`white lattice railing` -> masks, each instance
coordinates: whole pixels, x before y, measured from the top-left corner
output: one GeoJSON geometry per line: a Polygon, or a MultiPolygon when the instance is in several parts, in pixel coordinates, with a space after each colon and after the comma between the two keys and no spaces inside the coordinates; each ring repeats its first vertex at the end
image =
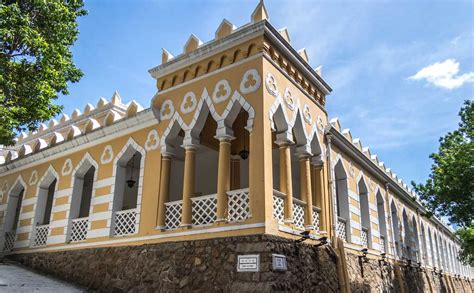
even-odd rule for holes
{"type": "Polygon", "coordinates": [[[250,216],[249,191],[249,187],[244,189],[234,190],[227,192],[228,198],[228,222],[234,222],[243,221],[249,218],[250,216]]]}
{"type": "Polygon", "coordinates": [[[165,215],[165,229],[170,230],[176,229],[180,226],[181,222],[182,204],[182,200],[177,200],[179,201],[174,201],[165,203],[166,210],[165,215]]]}
{"type": "Polygon", "coordinates": [[[298,199],[294,198],[293,199],[293,214],[294,224],[297,228],[304,229],[305,229],[305,209],[306,203],[298,199]]]}
{"type": "Polygon", "coordinates": [[[39,247],[44,246],[47,244],[47,240],[49,232],[49,224],[45,224],[47,225],[36,226],[35,229],[35,237],[33,243],[33,247],[39,247]]]}
{"type": "Polygon", "coordinates": [[[192,204],[192,225],[203,225],[210,224],[215,222],[217,218],[217,197],[216,193],[211,195],[207,195],[198,197],[191,198],[192,204]]]}
{"type": "Polygon", "coordinates": [[[114,231],[114,236],[124,236],[133,234],[137,232],[137,211],[135,207],[134,209],[124,210],[115,212],[114,231]]]}
{"type": "Polygon", "coordinates": [[[3,252],[11,252],[14,246],[16,235],[15,231],[5,232],[5,240],[3,248],[3,252]]]}
{"type": "Polygon", "coordinates": [[[82,217],[84,218],[79,218],[71,220],[71,230],[70,241],[72,242],[76,242],[86,240],[87,236],[88,227],[89,219],[88,217],[82,217]]]}
{"type": "Polygon", "coordinates": [[[273,218],[277,220],[278,220],[279,224],[284,222],[284,199],[286,195],[276,190],[273,190],[273,218]]]}
{"type": "Polygon", "coordinates": [[[318,233],[320,232],[320,208],[313,206],[312,212],[313,220],[313,224],[312,222],[315,231],[318,233]]]}
{"type": "Polygon", "coordinates": [[[338,218],[336,230],[336,235],[340,238],[344,240],[346,240],[347,239],[346,234],[346,219],[339,217],[338,218]]]}
{"type": "Polygon", "coordinates": [[[380,251],[384,253],[386,253],[385,241],[385,237],[384,236],[380,236],[380,251]]]}
{"type": "Polygon", "coordinates": [[[364,227],[362,227],[361,234],[361,245],[364,247],[368,247],[368,229],[364,227]]]}

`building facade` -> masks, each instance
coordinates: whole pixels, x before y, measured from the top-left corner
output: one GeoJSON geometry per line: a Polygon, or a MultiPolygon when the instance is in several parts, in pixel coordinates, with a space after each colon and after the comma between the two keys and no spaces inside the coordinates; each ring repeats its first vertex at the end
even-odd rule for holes
{"type": "MultiPolygon", "coordinates": [[[[125,104],[116,92],[109,101],[101,97],[96,106],[87,103],[85,109],[41,125],[38,131],[20,135],[14,146],[3,148],[0,169],[0,246],[5,254],[26,258],[38,254],[50,254],[109,247],[122,247],[263,235],[292,240],[308,234],[307,244],[317,246],[327,240],[330,246],[354,255],[438,273],[450,280],[446,286],[455,292],[453,280],[471,280],[471,268],[458,261],[459,242],[451,230],[438,219],[425,217],[426,211],[409,188],[366,147],[335,119],[329,119],[325,104],[331,89],[322,77],[321,68],[311,69],[305,49],[297,51],[292,47],[288,30],[276,30],[270,23],[263,3],[259,3],[251,17],[251,22],[237,29],[225,19],[217,29],[214,39],[204,44],[194,35],[190,36],[181,54],[174,56],[163,49],[162,64],[148,71],[156,81],[157,92],[146,110],[134,101],[125,104]]],[[[344,283],[344,272],[338,271],[339,283],[344,283]]],[[[349,268],[344,261],[338,261],[337,267],[349,268]]],[[[462,289],[468,292],[470,282],[463,282],[462,289]]]]}

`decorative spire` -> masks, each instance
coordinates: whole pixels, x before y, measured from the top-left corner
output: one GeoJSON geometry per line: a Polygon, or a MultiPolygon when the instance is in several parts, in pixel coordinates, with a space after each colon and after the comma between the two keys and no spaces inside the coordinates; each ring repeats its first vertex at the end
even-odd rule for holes
{"type": "Polygon", "coordinates": [[[225,37],[226,36],[231,34],[233,30],[237,29],[236,28],[233,24],[226,19],[223,19],[223,20],[216,31],[215,36],[216,39],[220,39],[225,37]]]}
{"type": "Polygon", "coordinates": [[[269,20],[269,16],[265,6],[263,0],[260,0],[259,3],[253,12],[251,18],[252,23],[253,23],[264,20],[269,20]]]}
{"type": "Polygon", "coordinates": [[[173,58],[173,55],[170,53],[164,48],[162,48],[162,64],[166,63],[167,62],[173,58]]]}
{"type": "Polygon", "coordinates": [[[191,35],[186,43],[184,47],[184,53],[189,53],[195,50],[200,46],[202,45],[202,43],[200,39],[193,34],[191,34],[191,35]]]}

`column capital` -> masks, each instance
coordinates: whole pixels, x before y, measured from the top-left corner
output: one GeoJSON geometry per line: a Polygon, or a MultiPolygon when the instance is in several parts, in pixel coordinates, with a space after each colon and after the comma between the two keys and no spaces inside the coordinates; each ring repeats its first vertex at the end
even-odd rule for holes
{"type": "Polygon", "coordinates": [[[293,135],[291,131],[286,131],[279,133],[276,135],[276,139],[275,143],[280,146],[282,146],[289,145],[294,143],[293,139],[293,135]]]}
{"type": "Polygon", "coordinates": [[[234,136],[226,134],[215,134],[217,135],[213,137],[218,140],[220,141],[218,142],[229,142],[237,138],[234,137],[234,136]]]}
{"type": "Polygon", "coordinates": [[[200,145],[198,143],[186,142],[182,142],[184,143],[180,146],[183,148],[187,151],[190,150],[194,150],[194,151],[199,148],[200,145]]]}
{"type": "Polygon", "coordinates": [[[173,146],[165,144],[161,146],[161,155],[162,157],[171,158],[175,155],[175,148],[173,146]]]}
{"type": "Polygon", "coordinates": [[[228,137],[234,139],[234,133],[232,128],[225,125],[221,125],[221,123],[218,123],[218,128],[217,126],[215,138],[218,139],[220,138],[218,137],[228,137]]]}
{"type": "Polygon", "coordinates": [[[307,144],[303,145],[301,145],[296,147],[296,154],[299,159],[301,159],[310,158],[312,155],[310,146],[307,144]]]}
{"type": "Polygon", "coordinates": [[[311,163],[316,167],[321,168],[323,166],[324,162],[322,154],[314,156],[311,159],[311,163]]]}

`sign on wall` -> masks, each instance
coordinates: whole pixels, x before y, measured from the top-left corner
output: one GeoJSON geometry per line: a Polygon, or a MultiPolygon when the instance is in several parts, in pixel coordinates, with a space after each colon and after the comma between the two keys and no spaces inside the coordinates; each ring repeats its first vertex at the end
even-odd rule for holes
{"type": "Polygon", "coordinates": [[[260,266],[260,256],[258,255],[239,255],[238,258],[237,267],[237,271],[240,272],[259,272],[260,266]]]}

